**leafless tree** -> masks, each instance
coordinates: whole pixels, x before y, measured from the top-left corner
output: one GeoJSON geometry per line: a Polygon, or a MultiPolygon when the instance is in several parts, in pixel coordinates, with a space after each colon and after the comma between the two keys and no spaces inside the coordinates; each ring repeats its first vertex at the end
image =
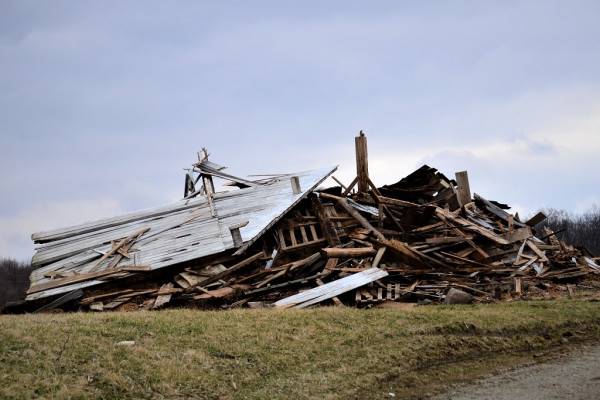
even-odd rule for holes
{"type": "Polygon", "coordinates": [[[21,300],[24,296],[25,292],[29,285],[29,276],[33,268],[29,264],[17,261],[13,259],[5,258],[0,258],[0,311],[8,302],[21,300]]]}
{"type": "Polygon", "coordinates": [[[536,227],[539,233],[543,226],[547,226],[554,231],[557,232],[560,239],[570,244],[577,246],[583,246],[595,255],[600,255],[600,207],[594,206],[589,210],[582,214],[573,214],[564,210],[550,209],[541,210],[549,217],[543,222],[536,227]]]}

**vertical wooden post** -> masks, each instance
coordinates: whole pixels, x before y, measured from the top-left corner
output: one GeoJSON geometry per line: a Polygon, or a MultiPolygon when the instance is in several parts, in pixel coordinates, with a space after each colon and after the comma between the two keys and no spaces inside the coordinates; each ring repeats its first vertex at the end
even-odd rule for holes
{"type": "Polygon", "coordinates": [[[236,248],[240,247],[243,243],[243,241],[239,227],[230,227],[230,231],[233,241],[235,249],[236,248]]]}
{"type": "Polygon", "coordinates": [[[311,199],[312,207],[315,214],[320,223],[322,231],[329,245],[333,247],[340,245],[341,243],[340,239],[335,226],[327,214],[322,204],[317,196],[313,196],[311,199]]]}
{"type": "Polygon", "coordinates": [[[357,171],[358,189],[358,193],[367,193],[369,189],[368,159],[367,143],[367,139],[365,135],[361,129],[359,136],[355,137],[356,161],[357,171]]]}
{"type": "Polygon", "coordinates": [[[229,227],[229,228],[235,248],[242,246],[243,242],[243,238],[242,238],[240,230],[241,228],[246,226],[249,222],[250,221],[246,221],[230,226],[229,227]]]}
{"type": "Polygon", "coordinates": [[[298,176],[293,176],[289,179],[291,180],[291,184],[292,190],[294,194],[300,194],[301,192],[301,188],[299,178],[298,176]]]}
{"type": "Polygon", "coordinates": [[[213,182],[212,177],[213,176],[207,175],[203,175],[202,177],[205,193],[208,196],[214,194],[215,191],[213,182]]]}
{"type": "Polygon", "coordinates": [[[461,207],[471,202],[471,195],[469,182],[468,175],[467,171],[463,171],[459,172],[456,172],[455,176],[456,178],[458,193],[458,199],[461,207]]]}

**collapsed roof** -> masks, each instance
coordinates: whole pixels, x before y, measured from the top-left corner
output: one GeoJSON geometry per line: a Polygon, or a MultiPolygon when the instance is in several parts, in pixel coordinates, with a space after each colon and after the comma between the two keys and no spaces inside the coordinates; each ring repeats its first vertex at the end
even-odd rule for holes
{"type": "Polygon", "coordinates": [[[120,268],[121,277],[135,273],[140,267],[155,270],[253,243],[288,211],[335,171],[338,167],[328,167],[320,169],[272,177],[266,181],[251,182],[207,168],[201,168],[204,177],[217,175],[238,183],[245,182],[242,189],[191,197],[166,206],[45,232],[34,233],[31,238],[40,245],[32,259],[32,265],[36,268],[31,275],[31,284],[26,300],[34,300],[104,283],[94,279],[92,273],[102,277],[105,271],[120,268]],[[236,244],[230,230],[238,228],[242,241],[236,244]],[[296,194],[291,184],[291,177],[298,177],[299,190],[296,194]]]}

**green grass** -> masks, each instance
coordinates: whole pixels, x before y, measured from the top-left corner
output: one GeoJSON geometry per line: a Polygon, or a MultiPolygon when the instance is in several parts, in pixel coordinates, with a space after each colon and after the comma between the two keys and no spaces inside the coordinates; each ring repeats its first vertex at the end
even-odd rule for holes
{"type": "Polygon", "coordinates": [[[246,310],[207,312],[186,309],[157,312],[52,314],[17,316],[0,316],[0,398],[98,398],[115,399],[132,398],[269,399],[278,398],[311,399],[385,398],[391,391],[399,398],[419,398],[440,389],[444,384],[458,382],[491,371],[493,367],[523,360],[535,353],[561,345],[567,335],[572,342],[600,339],[600,303],[580,301],[547,301],[468,306],[428,306],[405,310],[389,309],[360,310],[347,308],[322,308],[302,311],[246,310]],[[116,346],[117,341],[133,340],[137,343],[131,347],[116,346]]]}

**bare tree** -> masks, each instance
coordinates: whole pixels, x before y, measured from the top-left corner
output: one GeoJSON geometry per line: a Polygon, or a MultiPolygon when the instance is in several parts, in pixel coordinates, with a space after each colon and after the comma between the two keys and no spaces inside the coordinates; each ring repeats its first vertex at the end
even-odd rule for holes
{"type": "Polygon", "coordinates": [[[29,285],[29,276],[32,270],[31,265],[11,259],[3,258],[0,261],[0,311],[5,306],[7,302],[22,300],[29,285]]]}
{"type": "Polygon", "coordinates": [[[583,246],[595,255],[600,255],[600,208],[594,205],[590,210],[582,214],[573,214],[564,210],[550,209],[541,210],[549,217],[535,228],[540,232],[542,227],[546,226],[558,233],[560,239],[570,244],[577,246],[583,246]]]}

